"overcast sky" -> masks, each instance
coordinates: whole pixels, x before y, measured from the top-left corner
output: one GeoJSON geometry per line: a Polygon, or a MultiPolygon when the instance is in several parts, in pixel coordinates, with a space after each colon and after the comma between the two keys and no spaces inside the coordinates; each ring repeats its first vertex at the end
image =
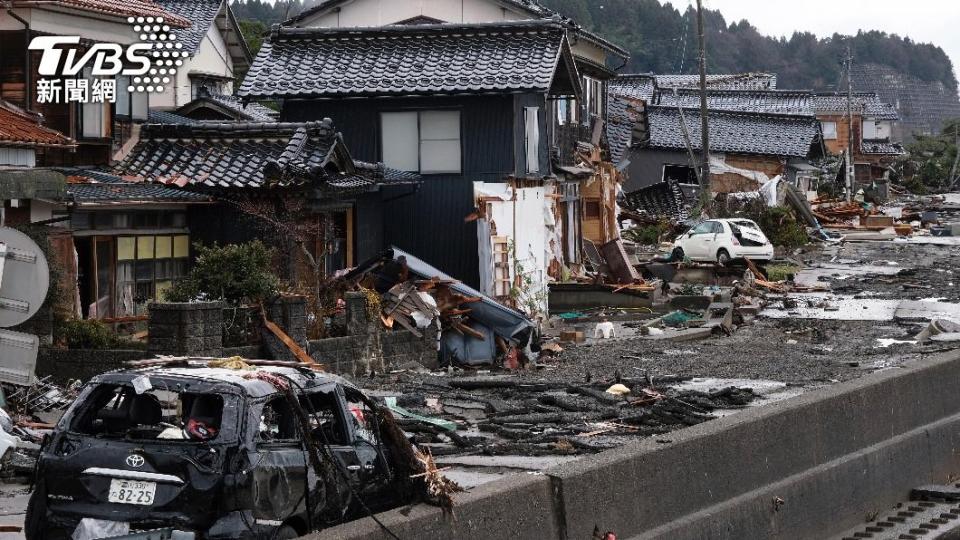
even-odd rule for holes
{"type": "MultiPolygon", "coordinates": [[[[790,36],[795,30],[812,32],[822,38],[834,33],[853,34],[860,30],[878,30],[910,37],[913,41],[933,43],[943,48],[950,57],[956,74],[960,58],[960,0],[731,0],[704,0],[704,7],[721,11],[728,23],[746,19],[763,34],[775,36],[790,36]]],[[[695,0],[664,0],[682,12],[695,0]]]]}

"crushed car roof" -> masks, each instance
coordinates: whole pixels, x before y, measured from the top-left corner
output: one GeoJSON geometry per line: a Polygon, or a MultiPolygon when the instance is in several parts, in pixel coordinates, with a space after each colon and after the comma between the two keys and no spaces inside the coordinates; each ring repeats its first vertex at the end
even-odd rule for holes
{"type": "Polygon", "coordinates": [[[337,375],[287,367],[260,366],[245,370],[208,367],[205,362],[198,361],[187,366],[174,365],[127,369],[103,374],[93,378],[91,382],[96,384],[109,383],[126,383],[141,375],[182,379],[191,379],[211,384],[224,383],[237,387],[246,395],[255,398],[276,394],[277,388],[265,380],[256,378],[255,374],[260,373],[278,376],[293,383],[294,387],[311,388],[335,383],[354,388],[353,384],[337,375]]]}

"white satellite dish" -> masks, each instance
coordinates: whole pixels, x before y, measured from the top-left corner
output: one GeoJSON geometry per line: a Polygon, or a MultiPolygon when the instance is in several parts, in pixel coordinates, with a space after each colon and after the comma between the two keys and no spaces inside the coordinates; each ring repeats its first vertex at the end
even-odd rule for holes
{"type": "Polygon", "coordinates": [[[7,328],[24,323],[37,313],[46,297],[49,287],[50,276],[48,262],[37,244],[22,232],[9,228],[0,228],[0,284],[0,328],[7,328]]]}
{"type": "Polygon", "coordinates": [[[35,380],[35,370],[39,347],[39,338],[33,335],[14,332],[2,329],[25,323],[38,312],[48,292],[50,278],[48,261],[37,244],[20,231],[0,226],[0,381],[20,385],[31,385],[35,380]]]}

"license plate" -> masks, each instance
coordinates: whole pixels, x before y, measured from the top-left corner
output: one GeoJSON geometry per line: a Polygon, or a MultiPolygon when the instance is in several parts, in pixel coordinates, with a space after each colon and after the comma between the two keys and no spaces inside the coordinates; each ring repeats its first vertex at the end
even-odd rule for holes
{"type": "Polygon", "coordinates": [[[138,505],[152,505],[154,501],[156,489],[156,483],[152,482],[112,479],[108,496],[108,501],[112,503],[116,503],[138,505]]]}

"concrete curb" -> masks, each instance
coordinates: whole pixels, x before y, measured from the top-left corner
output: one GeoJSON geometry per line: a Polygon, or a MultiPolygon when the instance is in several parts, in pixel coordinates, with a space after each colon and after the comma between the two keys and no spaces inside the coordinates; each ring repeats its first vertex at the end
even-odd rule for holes
{"type": "MultiPolygon", "coordinates": [[[[431,537],[469,539],[536,538],[589,539],[595,527],[616,532],[620,538],[720,539],[767,538],[822,538],[862,523],[871,512],[880,511],[907,497],[911,488],[924,483],[943,483],[960,469],[960,351],[894,369],[658,437],[667,444],[648,439],[553,468],[543,476],[524,475],[490,483],[458,498],[454,521],[443,517],[439,509],[417,506],[408,516],[397,510],[381,514],[381,518],[401,539],[431,537]]],[[[312,538],[374,539],[387,537],[369,518],[316,534],[312,538]]]]}

